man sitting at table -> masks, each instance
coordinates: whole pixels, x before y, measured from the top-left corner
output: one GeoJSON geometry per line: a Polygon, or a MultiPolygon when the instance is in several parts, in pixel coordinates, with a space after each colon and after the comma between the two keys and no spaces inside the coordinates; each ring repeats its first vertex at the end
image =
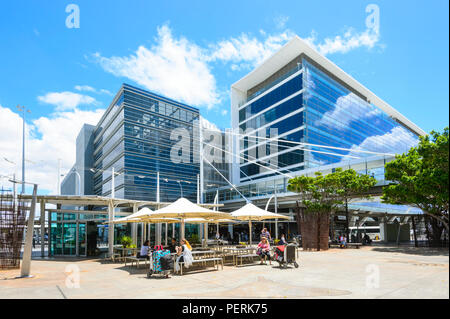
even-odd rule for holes
{"type": "Polygon", "coordinates": [[[176,253],[177,242],[175,238],[172,238],[171,240],[171,244],[169,245],[167,249],[172,253],[176,253]]]}
{"type": "Polygon", "coordinates": [[[139,258],[144,258],[149,259],[149,240],[146,240],[142,246],[140,252],[138,252],[136,257],[139,258]]]}

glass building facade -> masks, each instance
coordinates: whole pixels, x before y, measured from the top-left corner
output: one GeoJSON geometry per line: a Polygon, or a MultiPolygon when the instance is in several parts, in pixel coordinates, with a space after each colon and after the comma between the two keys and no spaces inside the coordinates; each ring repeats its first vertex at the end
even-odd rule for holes
{"type": "MultiPolygon", "coordinates": [[[[110,105],[96,126],[84,125],[77,139],[76,163],[66,176],[61,185],[61,195],[78,195],[78,173],[81,179],[80,195],[94,195],[110,197],[112,190],[112,171],[114,167],[114,197],[132,200],[157,201],[157,172],[160,177],[160,202],[173,202],[182,195],[195,203],[197,199],[197,177],[200,172],[198,159],[194,159],[194,151],[195,143],[199,144],[198,129],[194,128],[199,119],[199,110],[195,108],[132,86],[123,84],[110,105]],[[171,151],[179,140],[179,136],[170,134],[176,129],[183,129],[183,136],[188,145],[188,157],[181,163],[172,160],[171,151]]],[[[109,219],[106,210],[99,210],[98,214],[92,213],[87,214],[66,212],[52,212],[50,216],[51,220],[51,238],[50,255],[63,255],[94,256],[100,250],[104,251],[108,249],[108,239],[109,227],[103,223],[109,219]]],[[[114,225],[114,244],[119,244],[122,236],[132,234],[132,225],[128,223],[114,225]]],[[[186,226],[186,236],[198,233],[198,225],[186,226]]],[[[142,225],[136,225],[137,244],[141,241],[142,225]]],[[[151,242],[155,242],[155,224],[149,226],[151,242]]],[[[63,210],[89,209],[89,207],[77,207],[61,206],[63,210]]],[[[116,218],[128,214],[127,212],[116,209],[116,218]]],[[[165,224],[160,231],[165,232],[165,224]]]]}
{"type": "Polygon", "coordinates": [[[240,182],[258,179],[276,174],[276,170],[281,169],[282,172],[295,172],[308,168],[336,163],[353,158],[370,156],[371,153],[361,153],[360,150],[368,150],[380,153],[403,153],[418,142],[418,136],[375,106],[369,103],[359,94],[347,88],[331,75],[319,70],[306,57],[296,58],[297,64],[287,63],[290,68],[281,75],[265,85],[264,90],[254,97],[254,93],[250,93],[246,103],[239,107],[239,128],[243,135],[239,137],[241,159],[240,164],[240,182]],[[270,142],[269,138],[277,138],[277,143],[270,142]],[[336,147],[332,149],[323,146],[336,147]]]}
{"type": "Polygon", "coordinates": [[[199,172],[199,164],[194,162],[194,122],[200,118],[198,109],[180,103],[134,87],[124,84],[111,105],[96,127],[94,134],[94,191],[96,195],[111,196],[111,173],[113,167],[116,174],[115,179],[115,197],[136,200],[156,201],[157,177],[157,172],[160,172],[160,200],[168,202],[177,200],[181,195],[196,202],[197,184],[197,176],[199,172]],[[179,141],[170,138],[172,131],[178,128],[185,129],[189,135],[190,143],[189,161],[175,164],[171,159],[171,149],[179,141]]]}
{"type": "MultiPolygon", "coordinates": [[[[229,186],[219,189],[219,198],[221,202],[243,200],[241,194],[248,198],[269,196],[274,193],[288,193],[287,186],[289,178],[297,175],[312,174],[316,171],[330,172],[337,167],[352,168],[361,173],[374,175],[382,184],[384,180],[384,164],[392,159],[394,154],[407,152],[409,148],[416,145],[423,131],[377,97],[329,61],[310,48],[300,38],[295,38],[258,67],[231,87],[232,113],[232,125],[237,136],[234,141],[234,153],[239,155],[239,161],[232,163],[232,182],[239,192],[229,186]]],[[[206,201],[212,200],[213,192],[207,192],[206,201]]]]}

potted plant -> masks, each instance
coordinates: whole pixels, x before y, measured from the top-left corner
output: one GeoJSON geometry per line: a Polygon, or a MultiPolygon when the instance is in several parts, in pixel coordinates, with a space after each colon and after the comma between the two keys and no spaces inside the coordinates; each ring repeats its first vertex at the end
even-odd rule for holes
{"type": "Polygon", "coordinates": [[[136,245],[133,245],[133,241],[131,237],[129,236],[122,236],[120,239],[120,243],[122,244],[124,248],[136,248],[136,245]],[[132,247],[133,246],[135,247],[132,247]]]}

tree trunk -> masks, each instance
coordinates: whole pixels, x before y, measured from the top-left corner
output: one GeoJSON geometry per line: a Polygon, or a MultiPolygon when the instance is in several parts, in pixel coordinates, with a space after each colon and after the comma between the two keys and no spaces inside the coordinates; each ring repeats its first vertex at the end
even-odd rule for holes
{"type": "Polygon", "coordinates": [[[321,215],[319,212],[317,215],[317,251],[320,251],[321,243],[321,229],[320,225],[321,221],[321,215]]]}
{"type": "Polygon", "coordinates": [[[346,218],[346,234],[347,242],[350,242],[349,233],[349,221],[350,223],[349,217],[348,204],[348,200],[346,197],[345,202],[346,218]]]}
{"type": "Polygon", "coordinates": [[[416,232],[416,226],[414,216],[412,216],[411,219],[412,220],[413,232],[414,237],[415,247],[418,247],[418,244],[416,232]]]}
{"type": "Polygon", "coordinates": [[[301,209],[298,201],[296,201],[297,208],[296,209],[297,224],[298,234],[301,235],[301,209]]]}

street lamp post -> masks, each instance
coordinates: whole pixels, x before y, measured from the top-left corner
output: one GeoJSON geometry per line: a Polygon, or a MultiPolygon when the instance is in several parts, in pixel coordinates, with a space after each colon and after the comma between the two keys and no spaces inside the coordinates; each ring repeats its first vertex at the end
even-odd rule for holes
{"type": "Polygon", "coordinates": [[[31,111],[27,109],[23,106],[17,105],[17,109],[21,112],[22,112],[23,126],[22,146],[22,187],[21,194],[24,194],[25,192],[25,114],[27,113],[31,113],[31,111]]]}
{"type": "Polygon", "coordinates": [[[183,190],[182,185],[180,180],[177,180],[177,182],[180,186],[181,197],[183,197],[183,190]]]}

